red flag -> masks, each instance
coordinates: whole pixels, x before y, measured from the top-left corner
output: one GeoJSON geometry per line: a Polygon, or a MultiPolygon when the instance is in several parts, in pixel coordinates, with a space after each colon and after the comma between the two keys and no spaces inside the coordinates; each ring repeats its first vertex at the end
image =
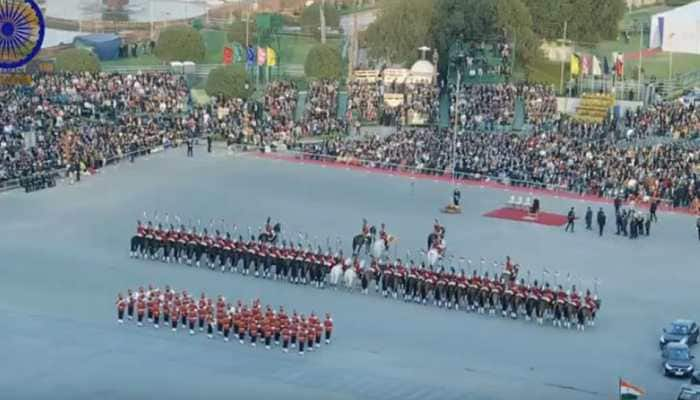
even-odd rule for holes
{"type": "Polygon", "coordinates": [[[232,63],[233,61],[233,57],[234,53],[232,48],[230,47],[225,47],[223,51],[223,64],[227,65],[232,63]]]}

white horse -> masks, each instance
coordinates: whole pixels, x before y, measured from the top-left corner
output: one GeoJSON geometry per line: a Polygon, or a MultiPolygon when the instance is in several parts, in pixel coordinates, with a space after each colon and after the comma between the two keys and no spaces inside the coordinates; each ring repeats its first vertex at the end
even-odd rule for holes
{"type": "Polygon", "coordinates": [[[433,248],[426,253],[426,261],[429,266],[434,266],[442,257],[437,249],[433,248]]]}
{"type": "Polygon", "coordinates": [[[388,246],[386,246],[384,241],[380,239],[375,240],[372,244],[370,249],[370,253],[375,259],[380,259],[389,253],[387,247],[388,247],[397,242],[398,239],[396,237],[389,235],[388,238],[388,246]]]}
{"type": "MultiPolygon", "coordinates": [[[[342,282],[341,281],[342,277],[343,279],[343,263],[341,262],[332,267],[330,271],[329,278],[329,284],[335,288],[337,289],[337,285],[342,282]]],[[[345,261],[346,265],[350,261],[345,261]]]]}
{"type": "Polygon", "coordinates": [[[353,268],[348,268],[345,272],[343,277],[343,281],[344,285],[349,291],[353,290],[358,280],[358,278],[357,274],[353,268]]]}

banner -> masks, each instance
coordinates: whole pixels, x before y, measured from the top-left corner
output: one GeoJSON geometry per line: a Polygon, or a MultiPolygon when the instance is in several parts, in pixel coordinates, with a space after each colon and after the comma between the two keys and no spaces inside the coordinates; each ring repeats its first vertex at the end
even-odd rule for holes
{"type": "Polygon", "coordinates": [[[387,93],[385,94],[384,95],[384,104],[392,108],[398,107],[404,103],[404,96],[403,94],[395,93],[387,93]]]}
{"type": "Polygon", "coordinates": [[[277,59],[275,50],[272,48],[268,47],[267,50],[267,65],[270,66],[275,66],[277,63],[277,59]]]}
{"type": "Polygon", "coordinates": [[[234,54],[233,49],[230,47],[224,47],[223,54],[223,64],[227,65],[232,63],[234,54]]]}
{"type": "Polygon", "coordinates": [[[572,77],[577,76],[579,75],[580,71],[580,62],[579,57],[575,54],[572,53],[570,60],[570,72],[572,77]]]}
{"type": "Polygon", "coordinates": [[[250,45],[247,49],[247,54],[246,52],[247,59],[247,63],[250,67],[251,66],[255,63],[255,51],[252,45],[250,45]]]}
{"type": "Polygon", "coordinates": [[[357,70],[353,72],[353,78],[357,80],[373,81],[377,79],[378,77],[378,71],[376,70],[357,70]]]}
{"type": "Polygon", "coordinates": [[[257,53],[257,64],[260,66],[262,66],[266,64],[266,55],[267,53],[265,48],[263,48],[259,47],[257,53]]]}

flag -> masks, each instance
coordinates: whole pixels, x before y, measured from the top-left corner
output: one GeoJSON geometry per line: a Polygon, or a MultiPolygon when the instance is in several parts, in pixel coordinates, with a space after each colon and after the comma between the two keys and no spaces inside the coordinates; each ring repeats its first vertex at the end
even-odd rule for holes
{"type": "Polygon", "coordinates": [[[233,61],[233,49],[230,47],[225,47],[223,51],[223,64],[227,65],[232,63],[233,61]]]}
{"type": "Polygon", "coordinates": [[[584,75],[589,75],[591,71],[590,64],[590,56],[586,55],[582,55],[578,58],[580,59],[580,64],[581,74],[584,75]]]}
{"type": "Polygon", "coordinates": [[[257,64],[261,66],[266,64],[266,49],[261,47],[258,47],[257,54],[257,64]]]}
{"type": "Polygon", "coordinates": [[[643,395],[644,395],[644,391],[639,387],[635,386],[630,383],[620,379],[619,384],[620,400],[632,400],[637,399],[643,395]]]}
{"type": "Polygon", "coordinates": [[[272,48],[268,47],[267,50],[267,65],[270,66],[275,66],[277,63],[277,59],[275,50],[272,48]]]}
{"type": "Polygon", "coordinates": [[[592,69],[591,73],[595,76],[599,76],[602,75],[602,72],[600,60],[595,56],[593,56],[592,59],[592,69]]]}
{"type": "Polygon", "coordinates": [[[250,67],[251,66],[255,63],[255,51],[252,45],[249,45],[247,49],[247,63],[250,67]]]}
{"type": "Polygon", "coordinates": [[[573,53],[571,54],[570,65],[570,72],[572,77],[574,76],[578,76],[580,72],[580,61],[579,56],[573,53]]]}

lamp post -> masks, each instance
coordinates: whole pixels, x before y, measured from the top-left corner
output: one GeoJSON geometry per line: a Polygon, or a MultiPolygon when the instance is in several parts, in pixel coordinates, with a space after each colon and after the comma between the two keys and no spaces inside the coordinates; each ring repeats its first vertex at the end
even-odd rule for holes
{"type": "Polygon", "coordinates": [[[673,75],[673,49],[671,43],[672,38],[674,37],[675,33],[671,33],[669,36],[669,80],[671,80],[673,75]]]}

